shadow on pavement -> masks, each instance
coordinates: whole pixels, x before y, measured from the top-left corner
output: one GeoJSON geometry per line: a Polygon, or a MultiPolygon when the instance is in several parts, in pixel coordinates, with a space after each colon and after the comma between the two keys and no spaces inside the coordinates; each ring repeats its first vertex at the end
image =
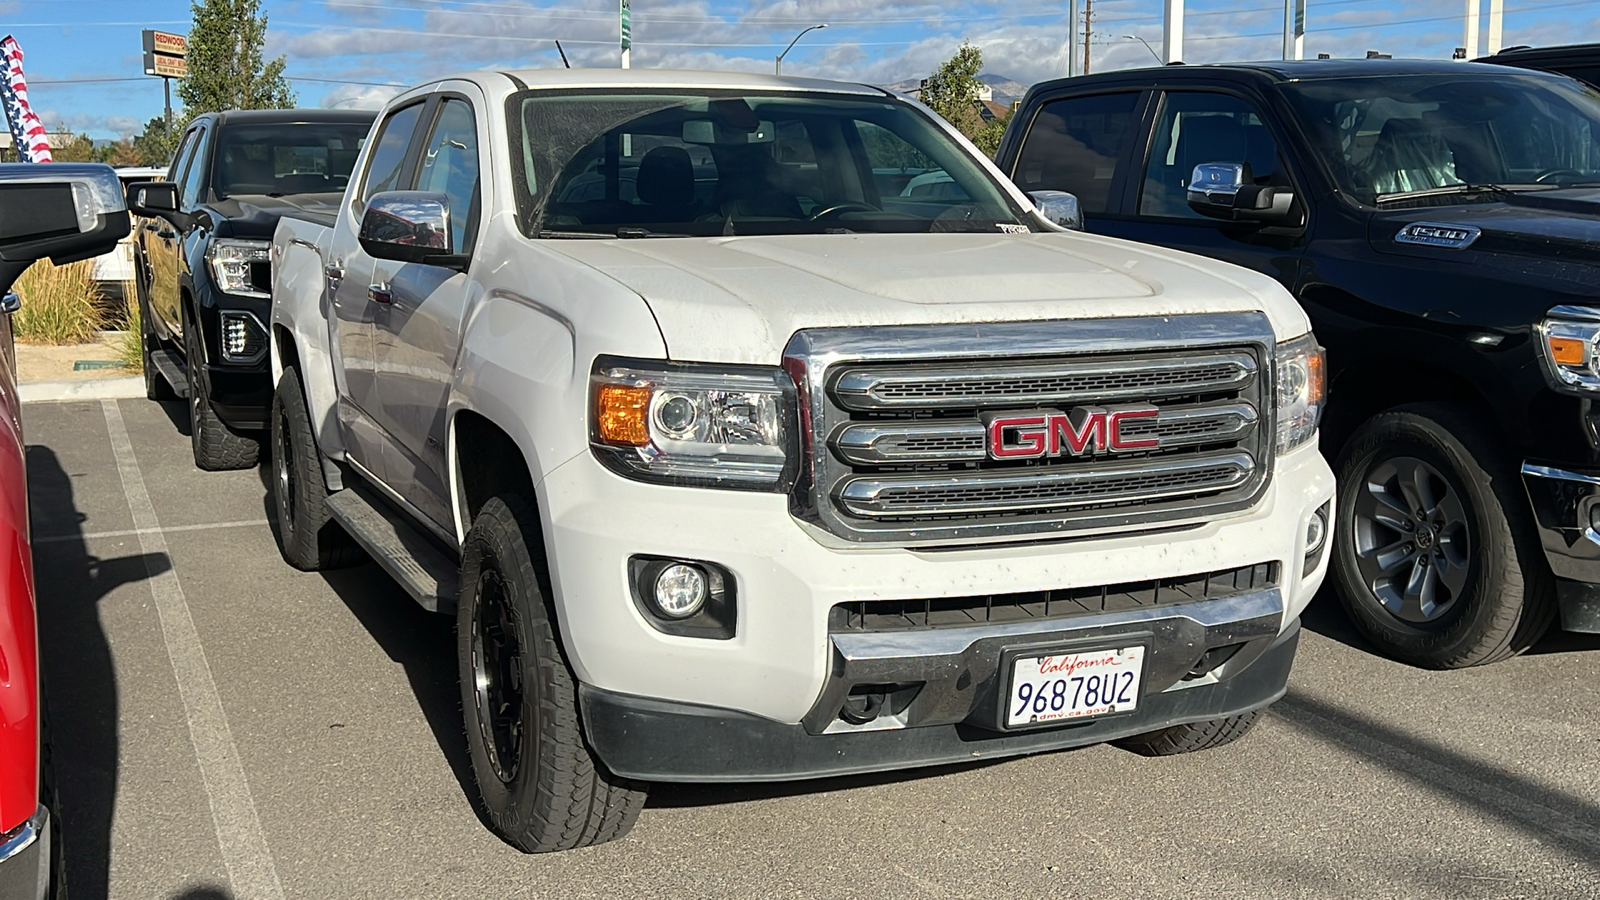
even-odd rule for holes
{"type": "Polygon", "coordinates": [[[175,430],[185,437],[191,437],[191,419],[187,401],[180,400],[162,401],[156,404],[174,425],[175,430]]]}
{"type": "Polygon", "coordinates": [[[1396,730],[1384,724],[1293,689],[1271,709],[1271,713],[1293,726],[1316,735],[1404,777],[1422,789],[1442,799],[1459,803],[1549,846],[1555,847],[1593,868],[1600,857],[1600,807],[1586,799],[1554,789],[1539,781],[1468,757],[1435,742],[1396,730]]]}
{"type": "Polygon", "coordinates": [[[73,897],[107,897],[111,831],[117,784],[119,711],[116,680],[108,640],[99,618],[98,602],[119,586],[144,580],[171,567],[165,554],[127,556],[102,560],[90,555],[83,534],[84,515],[76,507],[71,479],[50,447],[30,446],[26,450],[38,611],[41,667],[47,690],[53,757],[61,800],[62,840],[73,897]]]}
{"type": "MultiPolygon", "coordinates": [[[[945,775],[979,770],[1003,764],[1010,759],[987,759],[972,762],[790,782],[693,784],[687,783],[653,783],[646,803],[648,808],[685,808],[727,805],[805,795],[819,795],[855,789],[933,779],[945,775]]],[[[1054,755],[1084,748],[1071,748],[1061,751],[1049,751],[1054,755]]]]}
{"type": "Polygon", "coordinates": [[[168,896],[167,900],[234,900],[234,895],[224,888],[213,885],[202,885],[188,888],[168,896]]]}

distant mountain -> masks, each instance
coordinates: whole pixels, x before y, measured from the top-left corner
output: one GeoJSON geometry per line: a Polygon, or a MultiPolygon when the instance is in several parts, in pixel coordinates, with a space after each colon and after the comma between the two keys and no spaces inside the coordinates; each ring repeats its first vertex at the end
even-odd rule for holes
{"type": "MultiPolygon", "coordinates": [[[[978,75],[978,80],[989,87],[993,92],[993,102],[1008,104],[1013,101],[1022,99],[1029,86],[1002,75],[986,73],[978,75]]],[[[917,90],[920,85],[921,78],[913,78],[883,86],[890,90],[905,93],[911,93],[917,90]]]]}

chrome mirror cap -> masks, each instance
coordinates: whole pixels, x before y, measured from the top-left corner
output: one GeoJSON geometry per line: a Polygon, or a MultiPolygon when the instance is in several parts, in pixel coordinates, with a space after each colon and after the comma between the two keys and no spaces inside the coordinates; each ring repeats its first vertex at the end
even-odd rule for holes
{"type": "Polygon", "coordinates": [[[1040,216],[1050,223],[1068,230],[1084,231],[1084,221],[1080,202],[1074,194],[1062,191],[1042,190],[1028,193],[1040,216]]]}

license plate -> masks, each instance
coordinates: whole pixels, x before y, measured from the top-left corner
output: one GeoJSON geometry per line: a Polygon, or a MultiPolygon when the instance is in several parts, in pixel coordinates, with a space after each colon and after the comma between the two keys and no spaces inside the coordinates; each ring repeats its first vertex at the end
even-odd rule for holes
{"type": "Polygon", "coordinates": [[[1123,648],[1014,658],[1005,723],[1007,727],[1029,726],[1057,721],[1079,720],[1133,710],[1137,707],[1146,651],[1145,645],[1134,645],[1123,648]]]}

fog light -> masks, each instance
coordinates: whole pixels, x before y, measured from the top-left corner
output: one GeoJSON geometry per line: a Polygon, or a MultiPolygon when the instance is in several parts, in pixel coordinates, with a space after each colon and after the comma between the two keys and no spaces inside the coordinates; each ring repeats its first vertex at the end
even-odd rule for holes
{"type": "Polygon", "coordinates": [[[699,611],[707,598],[709,591],[708,580],[705,573],[697,567],[679,563],[666,566],[655,578],[653,602],[663,615],[678,619],[690,617],[699,611]]]}
{"type": "Polygon", "coordinates": [[[225,311],[220,314],[222,356],[225,361],[243,363],[253,362],[263,356],[267,343],[265,333],[251,313],[238,311],[225,311]]]}
{"type": "Polygon", "coordinates": [[[1308,521],[1306,535],[1306,554],[1313,554],[1321,550],[1327,534],[1327,527],[1324,510],[1319,508],[1308,521]]]}

